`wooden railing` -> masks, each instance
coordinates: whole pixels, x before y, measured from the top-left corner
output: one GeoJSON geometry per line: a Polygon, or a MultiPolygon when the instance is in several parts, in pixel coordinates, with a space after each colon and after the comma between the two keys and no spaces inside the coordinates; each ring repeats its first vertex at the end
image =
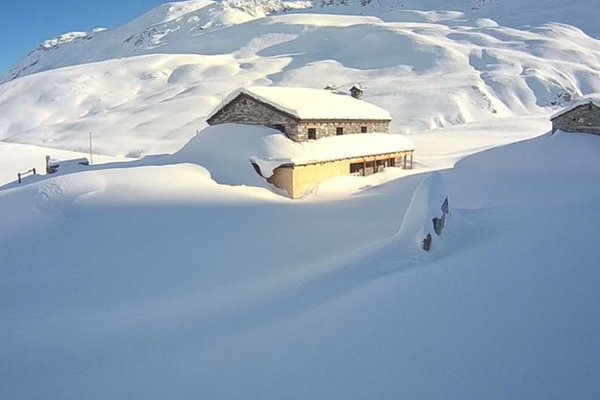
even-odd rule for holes
{"type": "Polygon", "coordinates": [[[18,183],[22,183],[22,179],[27,176],[30,175],[36,175],[36,168],[33,168],[27,171],[18,173],[18,183]]]}

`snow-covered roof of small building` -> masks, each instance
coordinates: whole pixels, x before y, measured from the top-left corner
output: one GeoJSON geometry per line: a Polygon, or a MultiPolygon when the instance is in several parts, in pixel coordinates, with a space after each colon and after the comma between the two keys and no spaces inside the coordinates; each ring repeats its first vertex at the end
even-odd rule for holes
{"type": "Polygon", "coordinates": [[[252,157],[252,161],[261,166],[261,171],[269,176],[276,167],[287,164],[304,165],[343,159],[366,157],[376,155],[401,152],[414,150],[414,142],[404,135],[381,133],[369,133],[367,134],[356,134],[328,137],[312,141],[297,143],[280,134],[267,135],[263,137],[263,152],[252,157]]]}
{"type": "Polygon", "coordinates": [[[257,100],[270,105],[299,119],[332,120],[344,119],[349,120],[391,120],[392,118],[388,111],[371,103],[356,99],[349,95],[337,93],[329,90],[308,88],[264,86],[251,86],[238,89],[228,95],[218,107],[209,115],[208,120],[241,94],[245,94],[257,100]]]}
{"type": "Polygon", "coordinates": [[[590,104],[594,104],[595,106],[600,108],[600,93],[595,93],[597,94],[592,94],[581,97],[574,100],[566,107],[561,110],[550,117],[551,120],[555,119],[571,111],[580,106],[590,104]]]}

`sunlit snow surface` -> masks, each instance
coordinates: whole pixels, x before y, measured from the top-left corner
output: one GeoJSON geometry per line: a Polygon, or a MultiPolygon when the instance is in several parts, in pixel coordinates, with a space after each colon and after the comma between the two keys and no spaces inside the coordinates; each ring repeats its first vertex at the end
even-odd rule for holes
{"type": "MultiPolygon", "coordinates": [[[[331,83],[345,91],[356,82],[366,87],[365,100],[391,111],[393,133],[408,133],[490,119],[553,112],[571,97],[600,92],[600,43],[577,27],[557,23],[570,5],[562,1],[554,2],[545,24],[529,25],[511,23],[510,18],[523,18],[512,9],[492,10],[488,16],[508,23],[504,26],[482,17],[482,12],[414,11],[373,7],[359,10],[373,15],[358,15],[355,7],[329,7],[282,13],[262,18],[252,17],[245,24],[233,19],[218,28],[198,29],[198,12],[208,22],[219,18],[205,2],[192,2],[173,10],[169,7],[157,9],[124,26],[99,32],[92,39],[67,42],[54,49],[34,52],[29,60],[21,78],[3,83],[0,92],[0,140],[80,151],[86,151],[88,133],[93,131],[97,153],[123,157],[176,151],[204,126],[206,117],[233,91],[243,86],[268,85],[321,88],[331,83]],[[124,42],[130,37],[157,35],[161,32],[157,44],[124,42]],[[356,15],[339,15],[353,11],[356,15]]],[[[595,1],[582,1],[576,12],[587,15],[586,9],[595,9],[595,1]]],[[[544,5],[546,0],[538,0],[540,4],[519,5],[530,13],[544,5]]],[[[597,25],[589,23],[581,28],[588,31],[597,25]]]]}
{"type": "Polygon", "coordinates": [[[187,398],[195,396],[217,398],[387,398],[400,396],[438,398],[593,397],[598,388],[599,326],[594,312],[600,299],[595,224],[600,215],[597,204],[600,140],[591,134],[559,134],[524,141],[468,157],[443,174],[452,208],[441,246],[426,254],[416,248],[413,237],[398,234],[414,190],[425,176],[417,174],[349,194],[347,179],[374,185],[370,178],[340,178],[337,185],[346,186],[347,193],[292,201],[257,186],[220,185],[198,164],[128,165],[62,176],[0,191],[2,279],[0,283],[0,313],[3,321],[0,384],[7,398],[187,398]]]}
{"type": "MultiPolygon", "coordinates": [[[[334,15],[284,14],[225,28],[189,40],[201,54],[174,54],[187,44],[184,35],[164,46],[165,53],[114,59],[32,74],[0,85],[0,399],[187,399],[194,398],[309,399],[592,399],[600,392],[600,324],[596,314],[600,303],[597,234],[600,217],[600,136],[581,134],[543,135],[550,129],[548,104],[568,87],[582,94],[598,92],[598,41],[567,25],[519,27],[497,14],[504,26],[454,13],[395,10],[388,18],[334,15]],[[298,201],[283,197],[252,170],[249,159],[265,150],[259,139],[273,134],[261,128],[218,127],[202,132],[204,118],[224,96],[241,85],[269,83],[310,87],[367,82],[367,100],[392,111],[395,132],[413,131],[416,170],[391,169],[369,177],[342,177],[329,180],[298,201]],[[445,186],[451,210],[443,233],[429,254],[418,249],[414,240],[431,215],[428,202],[410,204],[417,187],[431,188],[434,208],[445,186]],[[94,166],[51,176],[28,177],[22,185],[15,184],[16,172],[43,166],[45,154],[64,159],[86,156],[90,131],[94,132],[94,166]],[[434,183],[426,183],[432,169],[440,171],[434,183]]],[[[173,21],[203,9],[198,1],[156,10],[136,22],[142,26],[173,21]]],[[[534,14],[539,18],[565,11],[546,7],[534,14]]]]}

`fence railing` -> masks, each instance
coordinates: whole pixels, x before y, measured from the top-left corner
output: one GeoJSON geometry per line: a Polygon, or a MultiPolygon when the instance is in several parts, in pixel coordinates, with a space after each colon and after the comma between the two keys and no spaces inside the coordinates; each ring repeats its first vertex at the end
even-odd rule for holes
{"type": "Polygon", "coordinates": [[[30,175],[37,175],[36,168],[33,168],[27,171],[18,173],[18,183],[22,183],[22,179],[27,176],[30,175]]]}

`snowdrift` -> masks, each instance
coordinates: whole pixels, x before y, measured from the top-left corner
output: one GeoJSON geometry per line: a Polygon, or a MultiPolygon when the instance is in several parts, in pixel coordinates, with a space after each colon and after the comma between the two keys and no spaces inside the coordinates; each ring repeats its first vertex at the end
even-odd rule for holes
{"type": "Polygon", "coordinates": [[[154,152],[175,154],[144,157],[134,162],[97,165],[85,171],[0,187],[0,398],[89,399],[187,399],[191,398],[332,399],[386,398],[469,399],[590,399],[600,393],[600,329],[596,316],[600,302],[597,231],[600,214],[600,136],[560,133],[489,149],[547,131],[549,113],[572,97],[599,92],[596,0],[454,1],[455,11],[440,10],[440,1],[334,1],[324,7],[273,15],[282,6],[307,6],[298,2],[232,0],[227,2],[193,1],[162,6],[120,28],[62,36],[30,54],[0,85],[0,149],[2,182],[48,154],[77,158],[87,151],[88,132],[93,131],[98,153],[137,158],[154,152]],[[376,175],[360,182],[361,189],[334,199],[292,202],[265,189],[265,181],[248,165],[253,156],[298,158],[297,146],[279,147],[281,136],[263,128],[220,126],[201,131],[206,116],[227,94],[241,86],[270,84],[321,88],[330,83],[342,86],[356,82],[366,84],[366,99],[392,112],[395,133],[474,123],[413,136],[422,174],[374,185],[376,175]],[[428,255],[418,248],[418,238],[428,230],[446,193],[453,211],[439,246],[428,255]],[[455,168],[428,176],[424,168],[451,167],[455,168]]]}
{"type": "MultiPolygon", "coordinates": [[[[596,223],[600,218],[597,200],[600,193],[600,137],[586,134],[557,134],[510,145],[471,156],[443,175],[454,210],[441,257],[417,257],[394,238],[423,177],[414,175],[335,202],[290,202],[252,189],[215,184],[202,167],[186,164],[101,170],[61,176],[22,187],[0,191],[0,274],[0,316],[4,329],[0,330],[0,394],[8,398],[108,398],[187,398],[200,395],[215,398],[385,398],[425,396],[434,399],[473,398],[591,398],[598,390],[599,332],[594,310],[600,301],[596,223]]],[[[437,176],[421,186],[442,194],[437,176]]]]}
{"type": "Polygon", "coordinates": [[[427,251],[436,250],[442,243],[441,237],[444,229],[446,220],[449,213],[449,201],[447,192],[443,178],[440,173],[434,172],[425,178],[422,183],[418,186],[411,200],[405,216],[396,239],[402,241],[409,243],[413,242],[417,249],[427,251]]]}

